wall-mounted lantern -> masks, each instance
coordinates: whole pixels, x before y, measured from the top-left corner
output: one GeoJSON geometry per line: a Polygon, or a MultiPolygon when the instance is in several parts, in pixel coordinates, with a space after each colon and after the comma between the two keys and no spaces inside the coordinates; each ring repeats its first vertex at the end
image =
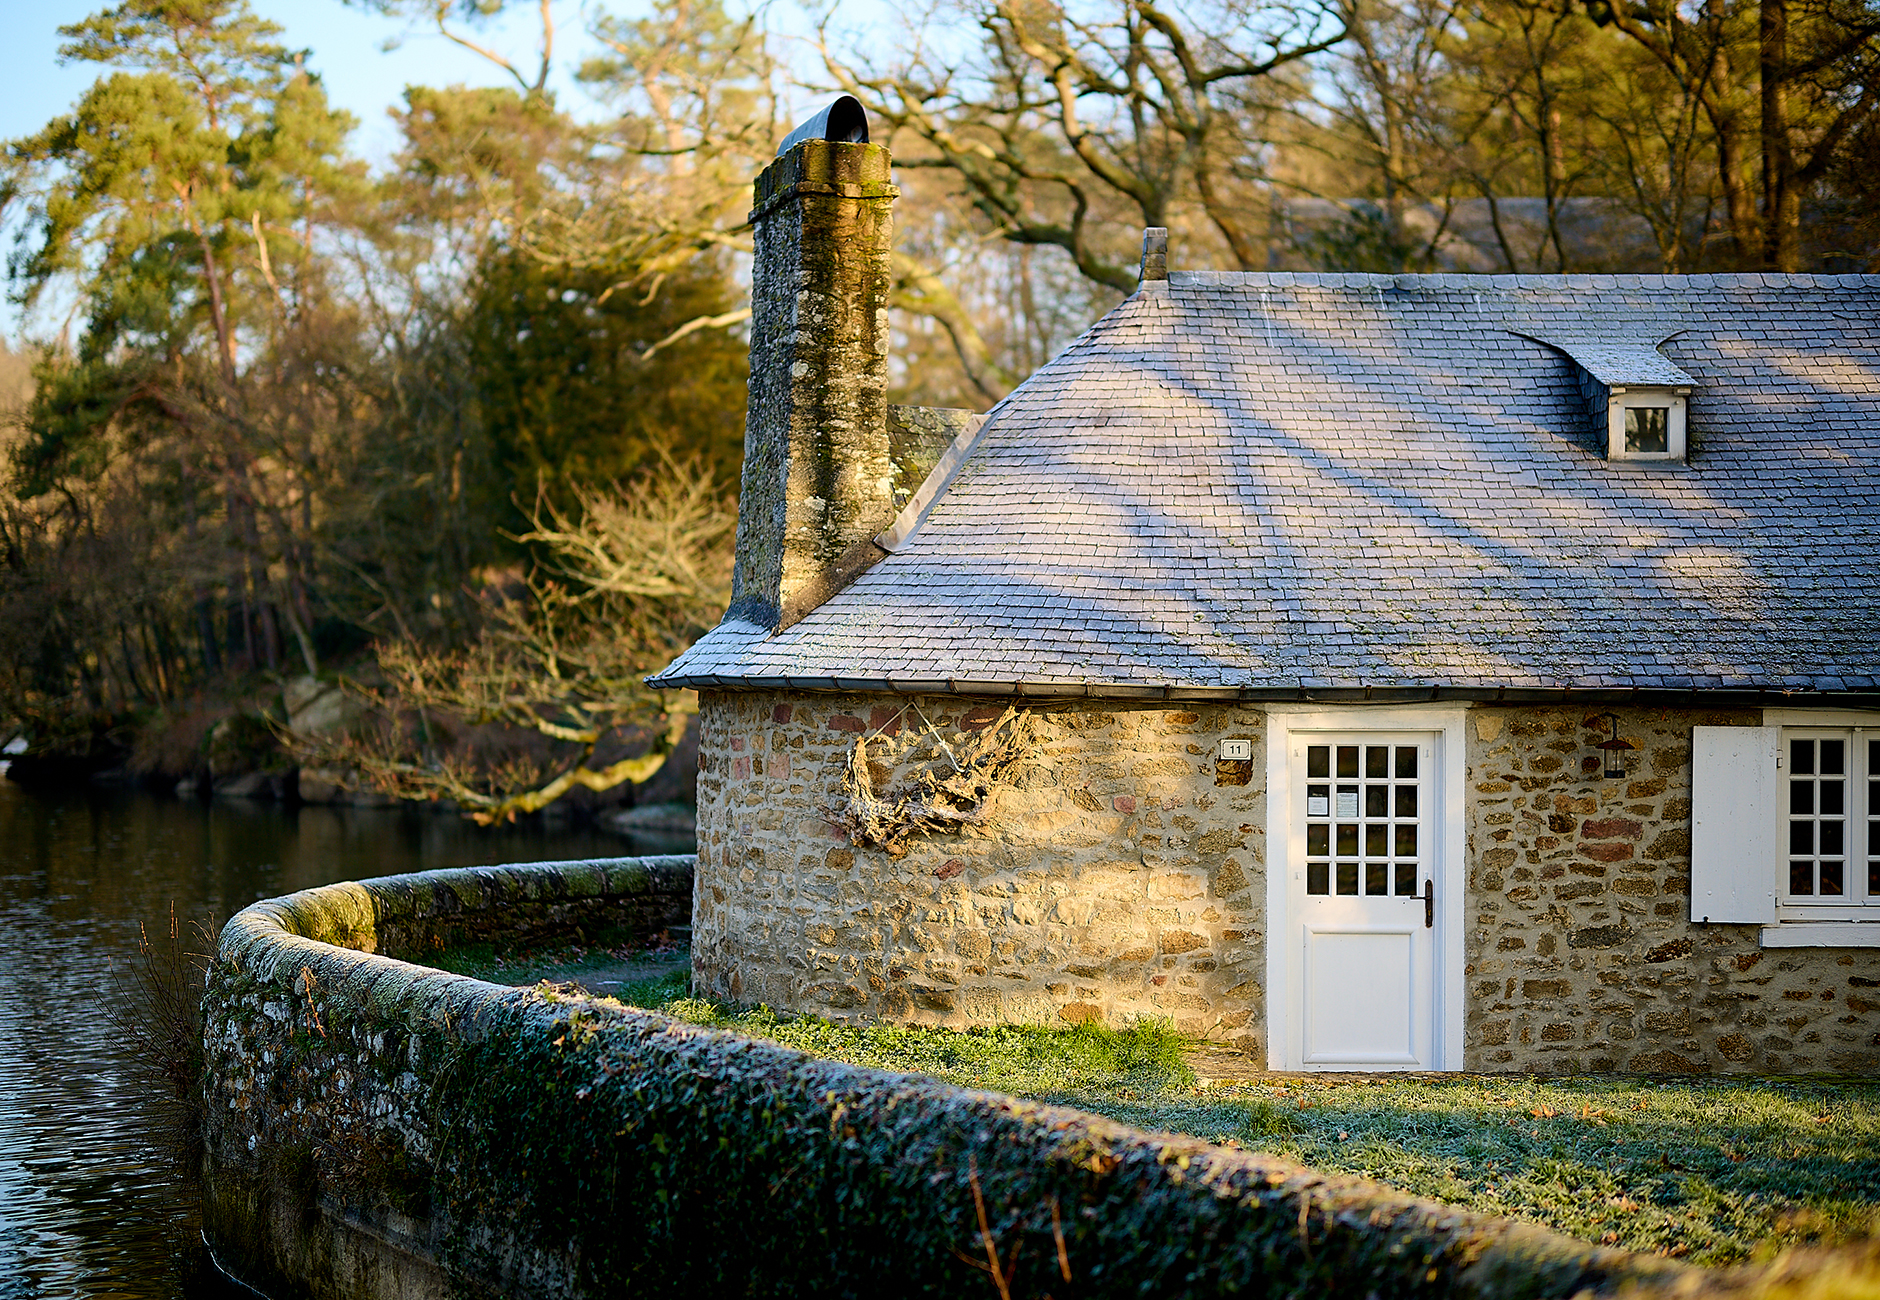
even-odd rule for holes
{"type": "Polygon", "coordinates": [[[1597,743],[1597,747],[1604,751],[1603,777],[1607,779],[1622,779],[1628,775],[1623,754],[1636,748],[1633,744],[1620,738],[1618,734],[1618,719],[1616,714],[1608,713],[1603,716],[1611,721],[1611,738],[1597,743]]]}

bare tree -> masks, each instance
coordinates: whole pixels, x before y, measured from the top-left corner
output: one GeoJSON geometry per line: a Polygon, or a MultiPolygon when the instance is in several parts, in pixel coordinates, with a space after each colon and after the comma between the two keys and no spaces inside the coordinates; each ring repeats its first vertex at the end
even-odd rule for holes
{"type": "Polygon", "coordinates": [[[1880,111],[1880,8],[1865,0],[1707,0],[1699,7],[1682,6],[1671,0],[1588,0],[1588,11],[1644,48],[1702,107],[1715,137],[1718,175],[1739,265],[1786,271],[1801,270],[1803,199],[1832,171],[1845,144],[1880,111]]]}
{"type": "Polygon", "coordinates": [[[532,79],[513,59],[495,47],[468,35],[507,7],[502,0],[346,0],[363,8],[390,15],[404,17],[415,26],[428,26],[446,40],[481,57],[510,76],[522,92],[536,97],[544,94],[552,67],[556,27],[551,0],[534,0],[540,32],[539,51],[532,79]]]}
{"type": "Polygon", "coordinates": [[[698,705],[692,692],[649,690],[642,679],[685,649],[719,615],[728,600],[734,518],[701,465],[667,462],[614,491],[576,487],[574,507],[563,509],[545,494],[535,505],[532,529],[516,538],[540,556],[521,591],[485,593],[483,634],[461,649],[433,650],[412,634],[384,639],[377,655],[384,684],[349,683],[377,721],[352,733],[288,738],[303,763],[333,771],[344,781],[410,800],[452,800],[479,822],[497,822],[540,809],[578,787],[599,792],[652,778],[678,743],[698,705]]]}
{"type": "Polygon", "coordinates": [[[843,58],[824,34],[821,52],[828,74],[916,147],[897,157],[899,167],[942,169],[958,184],[960,196],[991,232],[1011,243],[1061,248],[1085,279],[1125,294],[1135,287],[1132,241],[1105,239],[1098,232],[1132,215],[1139,226],[1169,226],[1192,207],[1242,268],[1265,265],[1265,248],[1249,221],[1251,208],[1237,179],[1251,167],[1250,142],[1242,124],[1248,88],[1332,48],[1345,38],[1349,15],[1339,0],[1252,8],[1226,3],[1195,17],[1147,0],[1114,0],[1103,16],[1085,19],[1056,4],[984,0],[969,11],[984,35],[979,50],[950,62],[927,44],[888,68],[843,58]]]}

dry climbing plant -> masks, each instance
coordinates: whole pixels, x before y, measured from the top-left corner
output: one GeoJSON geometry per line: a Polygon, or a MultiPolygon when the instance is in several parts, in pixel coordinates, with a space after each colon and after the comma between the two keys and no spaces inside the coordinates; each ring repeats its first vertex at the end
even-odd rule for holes
{"type": "Polygon", "coordinates": [[[877,790],[868,746],[881,737],[879,732],[858,738],[848,760],[842,783],[847,802],[831,811],[854,844],[883,850],[896,859],[905,855],[908,841],[916,835],[951,832],[982,821],[987,799],[1034,747],[1032,718],[1010,706],[994,723],[954,744],[948,744],[928,722],[927,730],[938,752],[934,761],[902,784],[884,792],[877,790]]]}

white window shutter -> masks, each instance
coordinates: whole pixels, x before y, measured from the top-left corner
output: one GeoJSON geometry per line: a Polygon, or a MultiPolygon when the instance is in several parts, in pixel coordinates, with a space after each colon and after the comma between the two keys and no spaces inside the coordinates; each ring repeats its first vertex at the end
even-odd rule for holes
{"type": "Polygon", "coordinates": [[[1776,920],[1776,888],[1782,864],[1778,838],[1780,782],[1778,768],[1780,728],[1771,727],[1693,727],[1692,744],[1691,921],[1774,924],[1776,920]]]}

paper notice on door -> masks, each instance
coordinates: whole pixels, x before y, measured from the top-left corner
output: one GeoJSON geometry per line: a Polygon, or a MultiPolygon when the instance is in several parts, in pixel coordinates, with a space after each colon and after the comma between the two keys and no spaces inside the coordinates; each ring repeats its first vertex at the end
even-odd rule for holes
{"type": "Polygon", "coordinates": [[[1355,818],[1358,814],[1358,792],[1356,787],[1340,787],[1336,794],[1337,818],[1355,818]]]}

